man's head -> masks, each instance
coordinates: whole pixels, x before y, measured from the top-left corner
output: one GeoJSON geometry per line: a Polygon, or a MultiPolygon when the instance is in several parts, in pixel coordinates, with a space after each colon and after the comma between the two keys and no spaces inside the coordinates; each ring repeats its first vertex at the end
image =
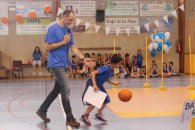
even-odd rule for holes
{"type": "Polygon", "coordinates": [[[69,26],[75,23],[75,19],[76,17],[74,11],[70,10],[65,10],[62,14],[60,20],[62,22],[64,26],[69,26]]]}

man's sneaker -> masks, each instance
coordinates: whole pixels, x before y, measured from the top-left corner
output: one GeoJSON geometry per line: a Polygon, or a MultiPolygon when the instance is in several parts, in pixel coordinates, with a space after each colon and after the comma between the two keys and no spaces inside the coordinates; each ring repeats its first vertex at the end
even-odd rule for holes
{"type": "Polygon", "coordinates": [[[97,113],[96,115],[95,113],[95,118],[101,121],[106,122],[107,122],[107,120],[103,118],[102,114],[97,113]]]}
{"type": "Polygon", "coordinates": [[[86,115],[81,115],[81,119],[86,126],[91,126],[91,123],[89,119],[89,114],[84,114],[86,115]]]}
{"type": "Polygon", "coordinates": [[[46,123],[50,122],[50,120],[51,119],[47,118],[47,114],[39,111],[39,110],[35,113],[46,123]]]}
{"type": "Polygon", "coordinates": [[[80,123],[75,120],[77,119],[72,118],[74,119],[70,119],[66,121],[66,125],[73,127],[78,128],[80,127],[80,123]]]}

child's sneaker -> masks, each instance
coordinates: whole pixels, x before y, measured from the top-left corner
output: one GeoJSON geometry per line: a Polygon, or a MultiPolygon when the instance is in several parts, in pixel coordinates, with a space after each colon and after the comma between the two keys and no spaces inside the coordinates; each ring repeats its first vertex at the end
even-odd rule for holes
{"type": "Polygon", "coordinates": [[[96,119],[101,120],[99,121],[107,122],[107,120],[103,118],[103,115],[98,113],[96,114],[95,115],[96,119]]]}
{"type": "Polygon", "coordinates": [[[91,123],[89,119],[89,114],[84,114],[86,115],[81,115],[81,119],[84,123],[86,126],[91,126],[91,123]]]}

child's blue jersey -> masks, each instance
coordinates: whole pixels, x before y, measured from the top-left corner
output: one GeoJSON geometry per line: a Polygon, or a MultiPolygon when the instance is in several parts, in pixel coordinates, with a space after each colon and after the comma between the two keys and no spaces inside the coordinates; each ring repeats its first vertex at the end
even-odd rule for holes
{"type": "Polygon", "coordinates": [[[109,78],[113,77],[114,73],[114,69],[110,68],[110,65],[108,64],[106,65],[105,65],[99,68],[98,71],[99,72],[96,76],[96,82],[97,86],[103,86],[103,85],[109,78]]]}

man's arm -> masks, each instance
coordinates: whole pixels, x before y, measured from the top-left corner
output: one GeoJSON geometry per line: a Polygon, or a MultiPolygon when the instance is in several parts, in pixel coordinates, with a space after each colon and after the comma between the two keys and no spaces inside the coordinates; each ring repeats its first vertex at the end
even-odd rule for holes
{"type": "Polygon", "coordinates": [[[85,58],[76,46],[73,45],[70,47],[72,52],[78,57],[83,60],[84,63],[90,68],[96,67],[95,66],[95,62],[93,62],[93,59],[89,58],[85,58]]]}
{"type": "Polygon", "coordinates": [[[77,47],[74,45],[73,45],[70,47],[72,52],[78,57],[81,59],[84,59],[84,57],[77,47]]]}
{"type": "Polygon", "coordinates": [[[70,34],[67,34],[65,35],[63,40],[57,43],[50,43],[52,44],[46,43],[45,49],[46,47],[46,51],[49,51],[54,50],[62,46],[63,45],[67,44],[70,40],[70,34]]]}

